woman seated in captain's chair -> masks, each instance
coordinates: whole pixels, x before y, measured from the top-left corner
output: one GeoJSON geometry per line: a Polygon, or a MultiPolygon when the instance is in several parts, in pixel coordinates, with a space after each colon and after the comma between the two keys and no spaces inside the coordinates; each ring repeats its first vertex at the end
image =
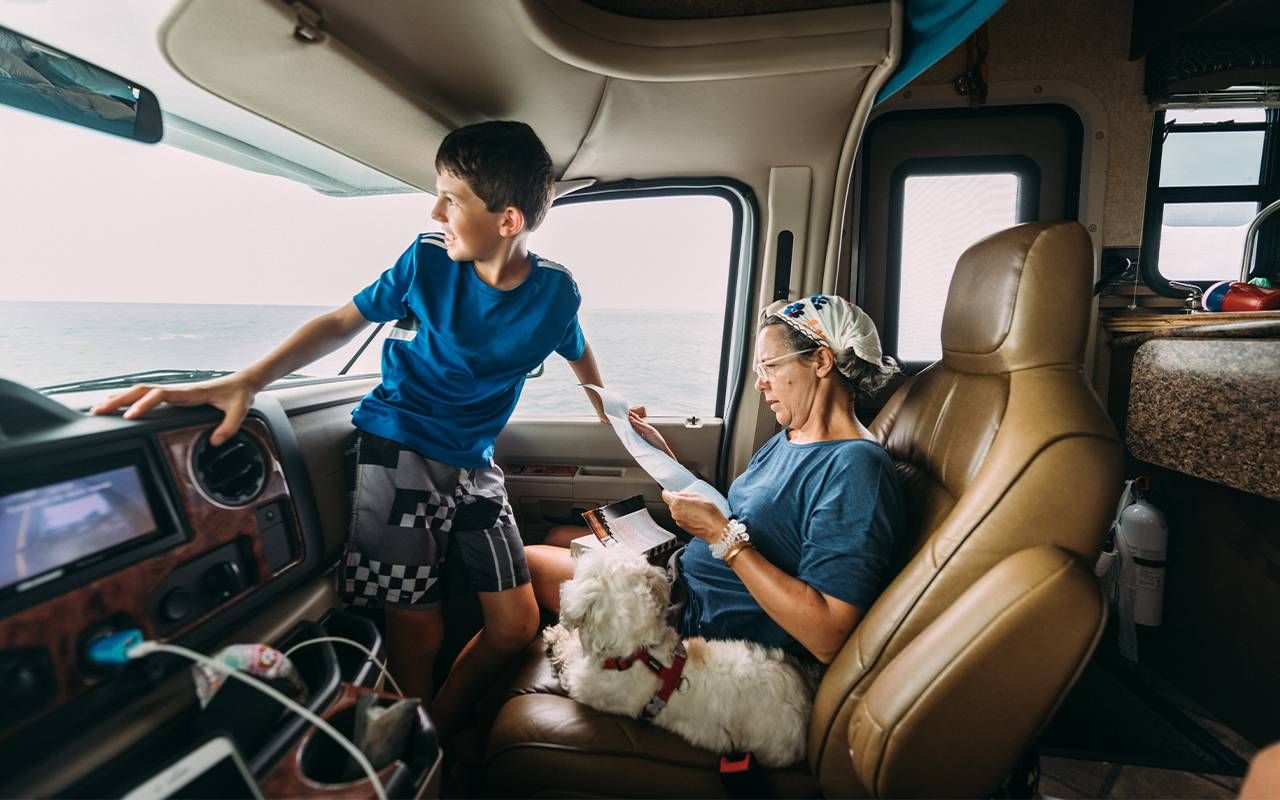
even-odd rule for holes
{"type": "MultiPolygon", "coordinates": [[[[714,504],[697,494],[662,492],[675,522],[695,538],[670,560],[674,622],[683,635],[717,639],[740,639],[783,648],[800,657],[830,664],[879,592],[886,578],[904,498],[892,459],[855,415],[855,405],[876,393],[898,369],[893,359],[883,356],[874,324],[862,310],[840,297],[817,295],[795,302],[780,301],[764,310],[756,347],[755,382],[783,429],[756,452],[727,495],[734,518],[728,520],[714,504]]],[[[566,545],[582,528],[554,528],[546,544],[526,547],[535,593],[543,608],[558,613],[560,583],[572,577],[574,564],[566,545]]],[[[630,423],[649,443],[675,457],[658,431],[633,412],[630,423]]]]}

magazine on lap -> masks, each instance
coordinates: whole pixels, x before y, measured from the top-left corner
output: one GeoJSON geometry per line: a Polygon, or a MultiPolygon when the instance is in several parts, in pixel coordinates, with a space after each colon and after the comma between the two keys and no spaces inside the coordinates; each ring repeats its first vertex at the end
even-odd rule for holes
{"type": "Polygon", "coordinates": [[[680,544],[674,534],[658,525],[648,512],[642,495],[636,495],[627,499],[586,511],[582,515],[591,533],[571,541],[571,554],[575,557],[589,549],[619,546],[641,553],[653,564],[662,566],[680,544]]]}

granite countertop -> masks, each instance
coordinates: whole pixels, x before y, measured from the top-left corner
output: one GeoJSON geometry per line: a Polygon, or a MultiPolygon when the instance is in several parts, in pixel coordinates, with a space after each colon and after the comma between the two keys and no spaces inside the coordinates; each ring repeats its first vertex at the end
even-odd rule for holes
{"type": "Polygon", "coordinates": [[[1280,499],[1280,369],[1280,323],[1262,323],[1271,329],[1270,338],[1261,338],[1253,327],[1246,332],[1234,325],[1228,335],[1203,328],[1164,331],[1143,341],[1134,355],[1126,439],[1130,452],[1144,461],[1273,499],[1280,499]]]}

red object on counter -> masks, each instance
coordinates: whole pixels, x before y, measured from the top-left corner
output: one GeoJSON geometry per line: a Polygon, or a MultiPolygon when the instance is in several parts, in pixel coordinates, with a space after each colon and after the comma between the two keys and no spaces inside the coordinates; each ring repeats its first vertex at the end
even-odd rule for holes
{"type": "Polygon", "coordinates": [[[1269,310],[1280,310],[1280,289],[1274,288],[1268,288],[1237,281],[1230,284],[1230,288],[1222,301],[1222,312],[1231,312],[1260,311],[1269,310]]]}

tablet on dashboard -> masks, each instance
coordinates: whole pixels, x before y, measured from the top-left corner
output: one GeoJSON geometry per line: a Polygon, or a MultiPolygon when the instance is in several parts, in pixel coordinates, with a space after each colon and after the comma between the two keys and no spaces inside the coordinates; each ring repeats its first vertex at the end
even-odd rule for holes
{"type": "Polygon", "coordinates": [[[125,795],[125,800],[165,800],[170,798],[188,800],[246,798],[261,800],[262,794],[232,740],[226,736],[217,736],[204,742],[125,795]]]}

